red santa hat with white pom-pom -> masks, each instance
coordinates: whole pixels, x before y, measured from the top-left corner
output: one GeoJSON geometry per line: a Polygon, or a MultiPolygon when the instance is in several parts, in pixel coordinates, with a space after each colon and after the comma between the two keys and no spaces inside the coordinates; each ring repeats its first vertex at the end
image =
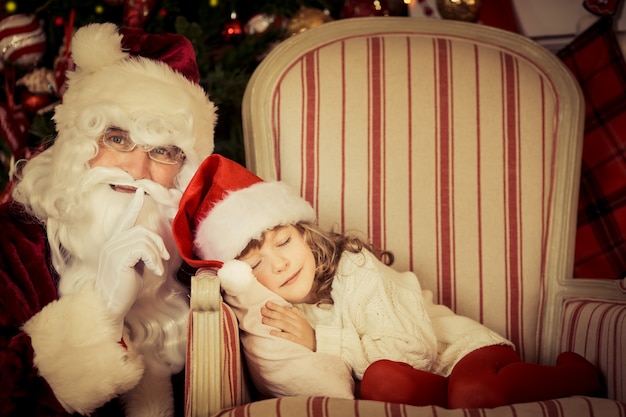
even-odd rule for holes
{"type": "Polygon", "coordinates": [[[182,196],[178,213],[173,222],[174,234],[181,254],[187,263],[193,267],[221,267],[224,262],[232,263],[220,273],[220,278],[227,270],[248,269],[241,261],[233,262],[252,239],[260,239],[264,232],[277,226],[293,224],[302,221],[314,222],[317,218],[311,205],[292,190],[287,184],[277,181],[266,182],[235,162],[219,155],[215,154],[204,160],[182,196]]]}
{"type": "MultiPolygon", "coordinates": [[[[59,131],[70,130],[81,119],[83,110],[97,106],[117,109],[117,114],[123,113],[126,117],[116,116],[121,120],[106,120],[117,127],[129,130],[128,126],[115,123],[131,123],[147,115],[168,122],[167,126],[180,126],[183,119],[189,125],[174,134],[177,143],[171,143],[182,149],[189,160],[196,166],[214,150],[214,128],[216,121],[216,108],[199,82],[200,78],[193,46],[189,40],[178,34],[149,34],[140,29],[128,27],[120,28],[111,23],[88,24],[78,29],[71,43],[71,54],[77,69],[68,73],[67,88],[62,102],[55,110],[54,120],[59,131]]],[[[60,136],[61,141],[67,140],[60,136]]]]}

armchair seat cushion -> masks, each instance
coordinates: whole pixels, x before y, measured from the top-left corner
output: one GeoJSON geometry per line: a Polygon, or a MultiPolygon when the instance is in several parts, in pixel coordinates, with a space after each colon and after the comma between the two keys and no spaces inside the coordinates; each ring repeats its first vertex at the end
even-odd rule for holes
{"type": "Polygon", "coordinates": [[[240,416],[253,417],[308,416],[341,417],[393,417],[397,416],[408,417],[461,417],[471,415],[478,415],[482,417],[526,417],[557,416],[570,415],[580,417],[623,417],[626,413],[626,404],[604,399],[585,397],[572,397],[554,400],[510,405],[489,409],[482,409],[472,410],[462,409],[450,410],[435,406],[425,406],[421,407],[362,400],[350,400],[322,397],[285,397],[281,398],[259,401],[234,408],[221,410],[212,417],[236,417],[240,416]]]}

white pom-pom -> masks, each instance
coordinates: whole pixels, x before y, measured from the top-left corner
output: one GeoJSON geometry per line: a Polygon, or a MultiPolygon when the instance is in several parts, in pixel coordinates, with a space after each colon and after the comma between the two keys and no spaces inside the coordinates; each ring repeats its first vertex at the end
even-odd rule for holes
{"type": "Polygon", "coordinates": [[[245,262],[237,260],[232,260],[224,263],[221,269],[219,269],[218,274],[221,286],[228,295],[236,296],[244,293],[246,290],[256,279],[253,274],[250,266],[245,262]]]}
{"type": "Polygon", "coordinates": [[[118,27],[111,23],[106,23],[102,24],[91,24],[80,28],[76,33],[72,41],[72,56],[77,66],[82,70],[91,72],[118,61],[126,58],[128,54],[122,51],[121,45],[122,35],[118,33],[118,27]]]}

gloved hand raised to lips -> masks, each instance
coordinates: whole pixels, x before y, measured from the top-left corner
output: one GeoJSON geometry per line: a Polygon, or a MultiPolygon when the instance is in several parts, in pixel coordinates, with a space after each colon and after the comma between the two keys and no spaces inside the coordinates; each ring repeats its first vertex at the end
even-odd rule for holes
{"type": "Polygon", "coordinates": [[[161,237],[143,226],[135,224],[144,202],[144,189],[138,188],[129,205],[126,212],[121,219],[109,241],[104,245],[100,254],[99,263],[95,286],[104,299],[107,307],[112,314],[122,326],[125,317],[135,301],[140,291],[142,284],[142,279],[136,268],[140,263],[157,275],[162,275],[164,271],[163,260],[168,260],[170,256],[161,237]]]}

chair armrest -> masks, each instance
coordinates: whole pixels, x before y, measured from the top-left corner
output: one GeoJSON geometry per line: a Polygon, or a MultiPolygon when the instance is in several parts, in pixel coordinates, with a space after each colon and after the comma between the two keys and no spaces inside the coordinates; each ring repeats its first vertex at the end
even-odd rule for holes
{"type": "Polygon", "coordinates": [[[541,363],[552,364],[560,351],[573,351],[582,355],[592,362],[601,370],[606,382],[608,398],[620,401],[626,401],[626,387],[623,383],[626,379],[626,362],[624,362],[623,351],[626,344],[626,279],[619,280],[570,278],[570,279],[553,280],[549,284],[545,314],[541,329],[541,363]]]}
{"type": "Polygon", "coordinates": [[[185,389],[186,407],[185,413],[186,417],[205,417],[222,408],[222,361],[223,335],[221,329],[222,318],[221,307],[222,301],[219,280],[216,273],[209,269],[201,269],[191,279],[191,292],[188,334],[185,389]]]}
{"type": "Polygon", "coordinates": [[[219,278],[213,269],[201,269],[192,277],[187,350],[185,392],[185,417],[206,417],[222,409],[250,402],[250,396],[245,376],[240,344],[238,323],[234,312],[222,301],[219,278]]]}
{"type": "Polygon", "coordinates": [[[620,401],[626,402],[626,387],[624,383],[626,379],[626,363],[623,350],[626,349],[626,300],[590,298],[584,298],[572,298],[564,301],[562,319],[563,321],[559,344],[561,351],[573,351],[579,353],[598,366],[605,380],[608,398],[620,401]]]}

